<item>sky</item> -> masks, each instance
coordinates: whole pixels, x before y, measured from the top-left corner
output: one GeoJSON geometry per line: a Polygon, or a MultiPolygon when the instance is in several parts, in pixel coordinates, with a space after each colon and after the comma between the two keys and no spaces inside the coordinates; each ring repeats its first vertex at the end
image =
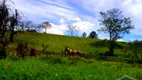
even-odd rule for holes
{"type": "MultiPolygon", "coordinates": [[[[32,21],[37,24],[39,24],[43,22],[43,21],[47,21],[51,23],[52,27],[53,28],[47,29],[47,33],[65,35],[67,35],[68,28],[67,25],[72,25],[77,26],[77,27],[79,30],[79,35],[86,31],[87,35],[92,31],[96,31],[97,33],[99,38],[102,39],[108,38],[108,34],[106,34],[102,32],[98,32],[97,30],[101,27],[99,22],[100,18],[100,16],[99,12],[102,11],[104,12],[113,8],[117,8],[123,11],[123,15],[126,17],[130,17],[132,21],[132,23],[135,27],[135,29],[130,31],[132,32],[128,35],[124,35],[124,37],[119,41],[132,41],[137,39],[142,40],[142,17],[142,0],[11,0],[15,3],[10,7],[17,9],[24,14],[25,17],[27,17],[27,19],[32,21]]],[[[39,31],[44,32],[44,28],[39,31]]]]}

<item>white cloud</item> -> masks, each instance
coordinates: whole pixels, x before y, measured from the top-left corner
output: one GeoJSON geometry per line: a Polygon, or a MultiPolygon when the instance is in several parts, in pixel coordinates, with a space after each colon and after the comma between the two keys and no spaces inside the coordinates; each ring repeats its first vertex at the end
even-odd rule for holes
{"type": "MultiPolygon", "coordinates": [[[[64,32],[68,31],[68,27],[66,26],[68,26],[68,22],[74,21],[76,21],[71,24],[72,25],[76,26],[79,30],[79,34],[83,34],[81,33],[86,32],[87,34],[87,35],[92,31],[94,31],[94,27],[95,25],[87,21],[82,21],[80,18],[76,17],[74,18],[69,18],[65,19],[61,18],[60,21],[61,23],[59,25],[52,23],[51,22],[52,28],[48,29],[50,28],[48,28],[46,33],[55,34],[59,34],[64,35],[64,32]]],[[[44,31],[44,30],[45,29],[41,30],[44,31]]]]}
{"type": "Polygon", "coordinates": [[[65,22],[66,21],[62,18],[61,20],[60,18],[60,22],[61,24],[65,22]]]}
{"type": "Polygon", "coordinates": [[[53,34],[57,34],[64,35],[64,33],[56,28],[54,27],[50,29],[47,29],[47,33],[53,34]]]}
{"type": "Polygon", "coordinates": [[[67,28],[69,22],[72,22],[71,25],[76,26],[77,29],[79,29],[79,34],[83,34],[81,33],[86,32],[87,34],[87,36],[90,32],[95,30],[94,27],[95,25],[91,23],[88,21],[84,21],[82,20],[78,17],[73,17],[75,18],[70,18],[62,19],[64,18],[60,19],[61,24],[59,25],[55,25],[59,27],[59,29],[64,31],[64,32],[68,30],[68,26],[67,28]]]}
{"type": "Polygon", "coordinates": [[[92,31],[94,31],[94,24],[91,23],[87,21],[79,21],[72,24],[72,25],[76,26],[79,30],[80,32],[78,33],[81,33],[86,32],[87,34],[87,35],[92,31]]]}

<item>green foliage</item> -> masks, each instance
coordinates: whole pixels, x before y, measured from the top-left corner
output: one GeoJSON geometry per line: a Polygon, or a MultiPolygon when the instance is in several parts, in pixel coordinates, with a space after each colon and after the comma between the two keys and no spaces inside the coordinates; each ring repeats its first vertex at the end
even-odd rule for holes
{"type": "Polygon", "coordinates": [[[98,34],[94,31],[92,31],[89,35],[88,37],[91,38],[95,39],[93,38],[98,38],[98,34]]]}
{"type": "Polygon", "coordinates": [[[45,54],[49,54],[47,50],[47,49],[49,46],[50,45],[46,45],[42,43],[42,53],[45,54]]]}
{"type": "Polygon", "coordinates": [[[129,54],[129,58],[130,58],[129,62],[133,63],[137,62],[135,63],[142,63],[142,41],[134,40],[136,41],[131,42],[129,45],[129,50],[131,50],[133,52],[129,54]]]}
{"type": "Polygon", "coordinates": [[[84,39],[87,35],[86,32],[83,32],[82,36],[84,39]]]}
{"type": "Polygon", "coordinates": [[[101,17],[102,19],[100,21],[102,26],[103,24],[104,26],[105,27],[101,27],[100,30],[101,31],[106,32],[104,33],[109,33],[111,37],[110,40],[121,38],[122,38],[122,34],[128,33],[127,34],[131,31],[130,30],[134,28],[134,27],[131,23],[133,22],[129,19],[131,18],[127,18],[123,16],[122,11],[118,10],[120,9],[112,8],[114,9],[109,10],[106,12],[100,12],[101,17]]]}
{"type": "Polygon", "coordinates": [[[52,55],[43,55],[39,58],[42,60],[48,63],[53,64],[58,64],[56,63],[60,64],[64,64],[67,63],[68,60],[64,57],[59,56],[61,55],[56,55],[50,54],[52,55]]]}
{"type": "Polygon", "coordinates": [[[12,54],[9,54],[8,58],[13,61],[15,61],[19,60],[19,56],[15,53],[10,53],[12,54]]]}
{"type": "Polygon", "coordinates": [[[114,55],[115,41],[120,38],[122,38],[124,34],[126,34],[130,33],[130,30],[135,28],[134,27],[132,24],[132,22],[130,18],[127,18],[123,16],[122,11],[118,10],[120,9],[112,8],[114,9],[109,10],[106,12],[100,12],[101,18],[101,20],[98,20],[102,23],[100,24],[104,26],[102,27],[101,27],[99,31],[101,31],[105,33],[108,33],[109,35],[109,41],[110,39],[109,46],[110,44],[109,49],[109,53],[108,55],[112,56],[114,55]]]}

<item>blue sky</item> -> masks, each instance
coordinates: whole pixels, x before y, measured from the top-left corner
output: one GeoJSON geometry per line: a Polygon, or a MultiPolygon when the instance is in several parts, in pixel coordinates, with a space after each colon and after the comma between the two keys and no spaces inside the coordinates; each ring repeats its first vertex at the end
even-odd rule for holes
{"type": "MultiPolygon", "coordinates": [[[[99,11],[105,11],[114,8],[118,8],[123,11],[124,16],[129,17],[132,19],[134,26],[135,24],[135,29],[131,31],[130,35],[125,35],[124,38],[121,39],[124,41],[131,41],[137,39],[142,40],[142,31],[141,33],[142,27],[142,23],[141,25],[142,19],[142,0],[14,0],[12,1],[16,4],[11,6],[22,12],[28,19],[28,20],[32,20],[36,24],[44,22],[42,21],[47,21],[51,23],[53,27],[47,30],[48,33],[59,34],[66,35],[66,31],[68,30],[67,25],[70,24],[74,25],[78,27],[80,31],[79,34],[81,34],[85,31],[88,35],[91,31],[97,31],[100,27],[98,20],[100,19],[99,11]]],[[[103,33],[97,32],[100,39],[108,38],[108,35],[103,33]]],[[[40,30],[43,31],[45,30],[40,30]]]]}

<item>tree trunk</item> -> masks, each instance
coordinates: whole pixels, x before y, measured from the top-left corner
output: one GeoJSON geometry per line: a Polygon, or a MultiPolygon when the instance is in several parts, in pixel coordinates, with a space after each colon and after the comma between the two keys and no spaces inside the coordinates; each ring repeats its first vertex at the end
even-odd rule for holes
{"type": "Polygon", "coordinates": [[[114,56],[114,40],[112,38],[112,33],[110,31],[110,36],[109,49],[109,53],[106,55],[110,56],[114,56]]]}
{"type": "Polygon", "coordinates": [[[14,36],[14,31],[12,29],[10,36],[10,41],[12,44],[14,36]]]}
{"type": "Polygon", "coordinates": [[[13,20],[10,26],[10,39],[9,40],[11,44],[13,42],[14,32],[14,24],[15,24],[13,20]]]}
{"type": "Polygon", "coordinates": [[[115,46],[113,39],[111,42],[110,40],[110,45],[109,52],[108,56],[114,56],[114,44],[115,46]]]}

